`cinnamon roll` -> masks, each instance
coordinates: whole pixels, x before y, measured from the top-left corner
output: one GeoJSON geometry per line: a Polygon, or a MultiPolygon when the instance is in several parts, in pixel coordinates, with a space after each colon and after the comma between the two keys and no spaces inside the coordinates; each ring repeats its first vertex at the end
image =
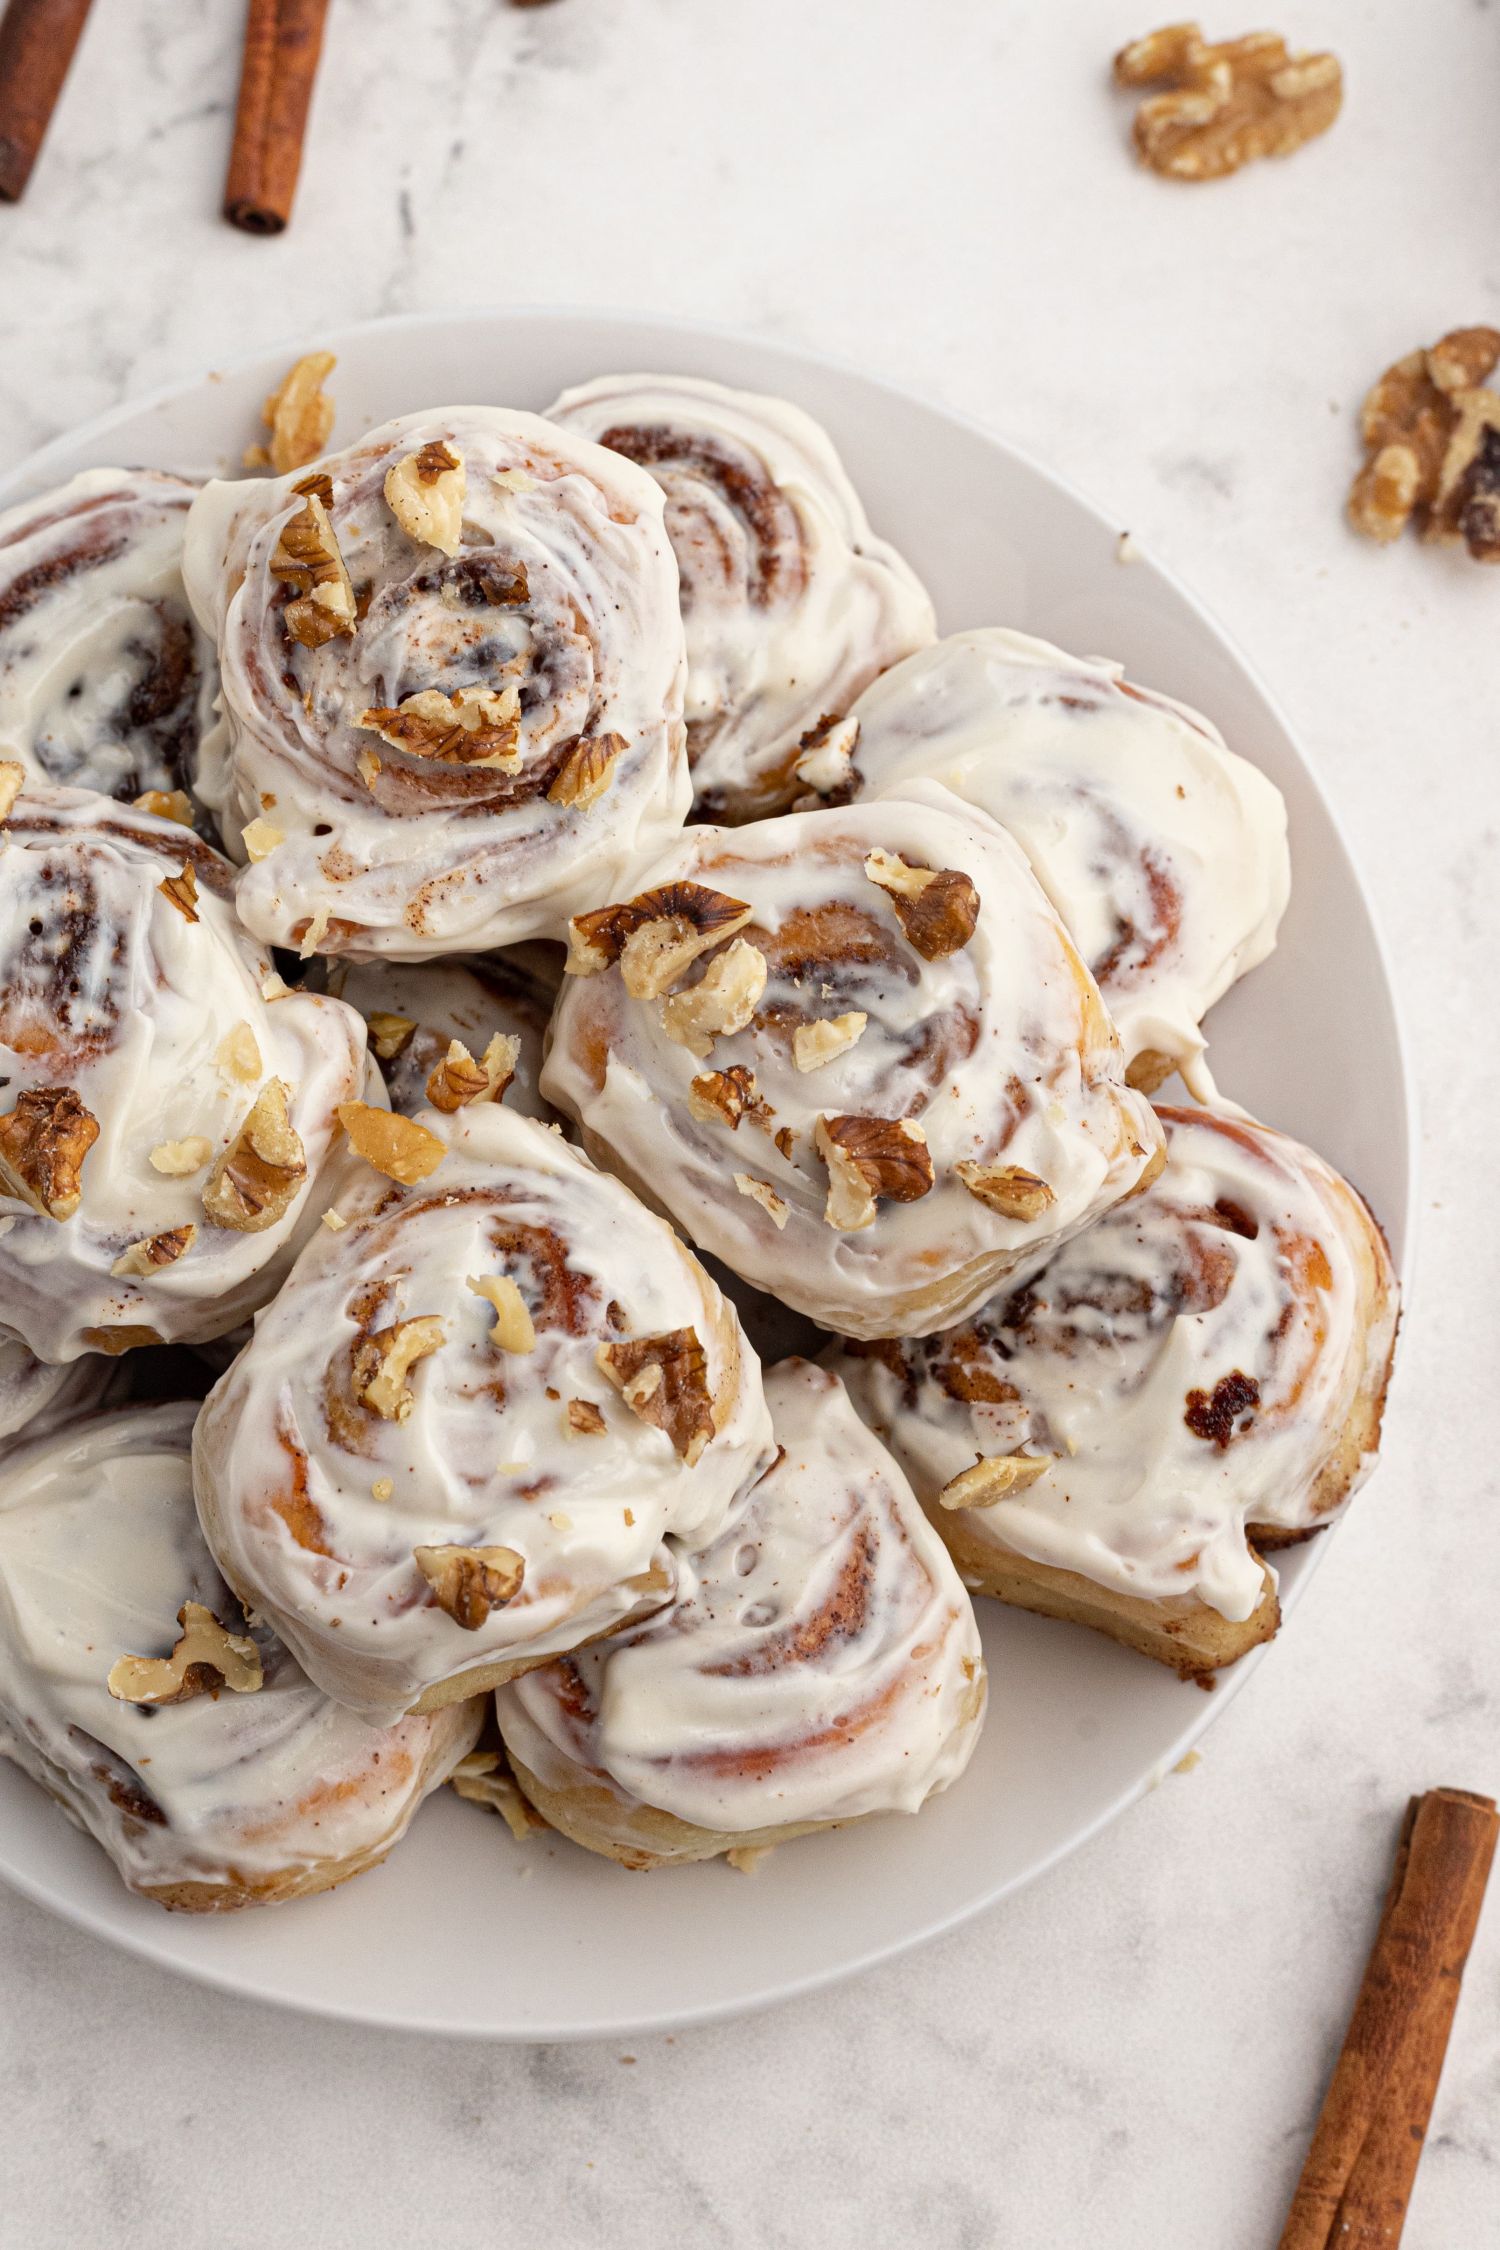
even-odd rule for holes
{"type": "Polygon", "coordinates": [[[548,1128],[492,1102],[415,1118],[347,1113],[350,1141],[331,1216],[208,1401],[195,1436],[196,1490],[206,1536],[229,1582],[278,1632],[319,1685],[375,1725],[472,1694],[663,1605],[676,1583],[671,1538],[710,1541],[771,1450],[758,1363],[718,1291],[667,1227],[548,1128]]]}
{"type": "Polygon", "coordinates": [[[18,1337],[0,1328],[0,1450],[70,1425],[81,1415],[125,1395],[119,1360],[93,1353],[63,1365],[40,1361],[18,1337]]]}
{"type": "Polygon", "coordinates": [[[1318,1531],[1342,1508],[1374,1461],[1397,1320],[1397,1289],[1381,1231],[1357,1193],[1313,1152],[1266,1126],[1200,1110],[1163,1109],[1168,1165],[1148,1191],[1069,1244],[1032,1282],[944,1334],[897,1343],[848,1344],[829,1355],[862,1412],[907,1471],[971,1587],[1024,1607],[1088,1624],[1192,1677],[1209,1673],[1275,1633],[1279,1619],[1275,1581],[1263,1554],[1318,1531]]]}
{"type": "Polygon", "coordinates": [[[1013,833],[1092,971],[1124,1045],[1131,1083],[1151,1092],[1176,1068],[1188,1072],[1201,1099],[1213,1092],[1202,1072],[1201,1018],[1235,980],[1270,954],[1290,891],[1285,806],[1270,779],[1229,750],[1213,724],[1181,703],[1129,682],[1118,664],[1076,658],[1026,635],[996,628],[957,634],[895,667],[866,691],[841,725],[827,729],[803,759],[803,777],[817,793],[837,800],[904,789],[916,778],[938,781],[1013,833]]]}
{"type": "Polygon", "coordinates": [[[324,1161],[338,1130],[334,1110],[360,1092],[365,1069],[365,1027],[355,1011],[334,1000],[289,990],[234,916],[231,866],[183,825],[112,804],[92,792],[37,789],[19,796],[4,824],[0,882],[0,1314],[33,1351],[50,1362],[166,1341],[197,1341],[223,1334],[269,1298],[322,1207],[324,1161]]]}
{"type": "Polygon", "coordinates": [[[933,640],[935,621],[928,593],[895,549],[874,535],[829,437],[809,416],[786,401],[740,392],[687,376],[608,377],[563,393],[548,417],[643,465],[667,494],[666,522],[680,569],[688,655],[687,722],[697,818],[748,821],[787,810],[800,788],[794,769],[803,736],[828,714],[839,714],[883,669],[933,640]]]}
{"type": "Polygon", "coordinates": [[[0,757],[19,761],[32,781],[90,788],[119,799],[186,790],[199,741],[211,721],[217,678],[212,646],[193,620],[180,576],[184,530],[194,484],[154,470],[96,469],[83,472],[62,487],[0,513],[0,757]]]}
{"type": "Polygon", "coordinates": [[[238,892],[239,912],[256,936],[310,953],[419,960],[559,934],[568,914],[609,889],[633,853],[657,848],[682,825],[690,799],[682,716],[684,644],[661,491],[641,469],[535,417],[482,407],[394,420],[314,469],[267,481],[209,484],[190,513],[184,572],[192,602],[221,649],[225,722],[205,746],[198,786],[246,867],[238,892]]]}
{"type": "Polygon", "coordinates": [[[911,1813],[962,1774],[976,1743],[986,1695],[982,1651],[969,1599],[895,1463],[854,1414],[838,1380],[803,1361],[786,1361],[765,1379],[779,1453],[737,1519],[710,1545],[680,1562],[677,1599],[650,1621],[504,1686],[495,1700],[514,1776],[544,1819],[585,1847],[637,1869],[765,1848],[819,1829],[892,1811],[911,1813]]]}
{"type": "Polygon", "coordinates": [[[638,876],[633,896],[574,919],[570,968],[541,1082],[545,1097],[580,1121],[587,1149],[668,1211],[693,1240],[745,1279],[826,1326],[867,1337],[919,1333],[957,1321],[1140,1184],[1162,1143],[1149,1103],[1125,1087],[1119,1047],[1093,982],[1014,842],[992,822],[925,782],[904,795],[732,829],[694,828],[638,876]]]}
{"type": "Polygon", "coordinates": [[[373,1731],[314,1687],[264,1622],[244,1616],[214,1567],[194,1515],[189,1456],[193,1406],[169,1405],[103,1414],[8,1457],[0,1468],[0,1748],[104,1848],[129,1888],[174,1910],[210,1913],[324,1891],[378,1863],[401,1837],[425,1795],[441,1784],[477,1740],[484,1708],[476,1702],[373,1731]]]}
{"type": "Polygon", "coordinates": [[[474,1099],[504,1099],[509,1106],[547,1123],[553,1114],[538,1092],[545,1036],[557,990],[549,950],[539,945],[488,955],[426,963],[334,961],[324,965],[323,987],[356,1008],[365,1019],[393,1109],[408,1117],[429,1106],[452,1110],[474,1099]]]}

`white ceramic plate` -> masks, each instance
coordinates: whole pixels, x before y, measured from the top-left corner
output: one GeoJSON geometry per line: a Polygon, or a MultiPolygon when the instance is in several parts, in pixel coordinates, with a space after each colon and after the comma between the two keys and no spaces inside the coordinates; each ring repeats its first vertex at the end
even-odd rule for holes
{"type": "MultiPolygon", "coordinates": [[[[20,1774],[0,1760],[0,1873],[40,1903],[160,1964],[267,2001],[386,2025],[517,2040],[621,2035],[714,2018],[808,1990],[931,1937],[1039,1875],[1116,1815],[1173,1764],[1275,1649],[1247,1657],[1209,1698],[1099,1637],[982,1603],[991,1682],[990,1722],[967,1777],[921,1814],[797,1842],[748,1879],[716,1864],[639,1877],[554,1839],[515,1845],[499,1821],[441,1791],[386,1866],[334,1894],[264,1913],[174,1918],[124,1892],[104,1857],[20,1774]]],[[[933,590],[943,630],[1000,622],[1127,661],[1137,676],[1202,707],[1284,790],[1290,809],[1295,891],[1278,952],[1214,1011],[1211,1058],[1221,1086],[1256,1113],[1307,1138],[1365,1189],[1401,1257],[1409,1219],[1411,1110],[1392,993],[1367,902],[1329,809],[1278,711],[1224,635],[1180,586],[1147,559],[1117,559],[1118,525],[988,432],[858,374],[758,340],[618,316],[533,311],[396,319],[311,339],[336,351],[337,443],[394,414],[462,400],[541,408],[564,386],[607,371],[668,369],[790,396],[828,425],[878,528],[900,544],[933,590]]],[[[0,490],[6,502],[92,464],[235,469],[260,407],[300,346],[117,412],[49,446],[0,490]]],[[[1282,1586],[1291,1595],[1327,1550],[1326,1538],[1283,1559],[1282,1586]]]]}

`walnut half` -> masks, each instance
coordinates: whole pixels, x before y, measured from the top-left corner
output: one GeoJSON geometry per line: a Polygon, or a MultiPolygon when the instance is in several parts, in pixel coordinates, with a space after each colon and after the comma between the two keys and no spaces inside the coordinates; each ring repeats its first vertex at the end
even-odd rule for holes
{"type": "Polygon", "coordinates": [[[269,1228],[284,1217],[307,1180],[307,1166],[303,1144],[290,1119],[288,1088],[281,1079],[270,1079],[258,1096],[234,1139],[217,1160],[203,1190],[204,1213],[215,1224],[238,1231],[255,1232],[269,1228]]]}
{"type": "Polygon", "coordinates": [[[749,903],[689,880],[678,880],[620,902],[573,918],[569,925],[568,974],[592,975],[621,960],[633,939],[640,935],[625,982],[633,997],[658,997],[703,952],[740,931],[752,917],[749,903]]]}
{"type": "Polygon", "coordinates": [[[1342,71],[1332,53],[1290,55],[1284,39],[1266,31],[1215,44],[1206,43],[1196,22],[1173,24],[1129,44],[1114,59],[1114,78],[1121,88],[1166,88],[1140,105],[1132,130],[1139,160],[1160,175],[1189,182],[1225,177],[1252,160],[1290,153],[1333,126],[1342,105],[1342,71]]]}
{"type": "Polygon", "coordinates": [[[1411,521],[1428,538],[1465,538],[1478,559],[1488,559],[1483,503],[1471,527],[1466,510],[1486,477],[1486,450],[1494,438],[1495,393],[1481,387],[1500,359],[1500,329],[1472,327],[1450,331],[1435,346],[1409,354],[1386,370],[1367,395],[1362,408],[1361,432],[1368,456],[1351,489],[1348,505],[1349,520],[1361,534],[1385,543],[1397,538],[1411,521]]]}
{"type": "Polygon", "coordinates": [[[689,1466],[694,1466],[715,1434],[712,1395],[708,1384],[706,1357],[695,1330],[689,1327],[666,1332],[600,1344],[595,1357],[603,1374],[639,1418],[665,1432],[678,1456],[689,1466]]]}
{"type": "Polygon", "coordinates": [[[916,1201],[933,1188],[935,1172],[923,1127],[911,1119],[893,1120],[860,1116],[820,1116],[814,1128],[814,1144],[829,1169],[829,1184],[824,1213],[825,1223],[839,1231],[860,1231],[874,1223],[879,1200],[916,1201]]]}
{"type": "Polygon", "coordinates": [[[0,1119],[0,1192],[19,1198],[35,1212],[63,1222],[72,1217],[81,1203],[81,1167],[99,1134],[99,1124],[71,1087],[36,1088],[19,1095],[13,1109],[0,1119]]]}
{"type": "Polygon", "coordinates": [[[261,1652],[251,1637],[231,1635],[212,1610],[196,1602],[186,1602],[176,1614],[181,1633],[168,1659],[124,1655],[112,1665],[105,1683],[113,1698],[139,1705],[156,1706],[179,1703],[206,1692],[216,1697],[222,1686],[237,1694],[256,1692],[264,1684],[261,1652]]]}
{"type": "Polygon", "coordinates": [[[413,1549],[416,1566],[431,1589],[436,1603],[465,1631],[478,1631],[493,1611],[507,1606],[520,1590],[524,1579],[524,1557],[507,1546],[468,1547],[460,1545],[423,1545],[413,1549]]]}
{"type": "Polygon", "coordinates": [[[967,945],[977,925],[980,900],[970,876],[956,870],[933,870],[911,864],[901,858],[878,848],[865,857],[865,875],[891,897],[892,908],[909,943],[927,961],[949,957],[967,945]]]}

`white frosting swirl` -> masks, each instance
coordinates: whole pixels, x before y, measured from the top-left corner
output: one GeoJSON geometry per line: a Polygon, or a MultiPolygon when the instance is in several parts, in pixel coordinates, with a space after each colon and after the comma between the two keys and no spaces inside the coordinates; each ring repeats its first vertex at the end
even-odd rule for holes
{"type": "Polygon", "coordinates": [[[98,1840],[135,1891],[206,1885],[210,1895],[166,1903],[236,1906],[267,1889],[280,1896],[368,1865],[400,1837],[422,1798],[443,1780],[478,1735],[479,1709],[404,1720],[385,1733],[374,1732],[315,1688],[263,1623],[254,1627],[264,1682],[257,1692],[205,1694],[155,1708],[111,1696],[105,1680],[118,1657],[168,1655],[180,1633],[176,1612],[187,1602],[201,1603],[236,1635],[247,1629],[202,1540],[193,1507],[188,1449],[195,1407],[171,1404],[102,1415],[7,1458],[0,1475],[0,1746],[98,1840]]]}
{"type": "Polygon", "coordinates": [[[231,1583],[272,1622],[315,1680],[373,1723],[386,1723],[429,1692],[477,1692],[504,1668],[563,1652],[668,1598],[675,1576],[667,1536],[711,1540],[771,1449],[758,1363],[718,1290],[663,1223],[548,1128],[492,1103],[419,1119],[448,1152],[422,1184],[399,1189],[351,1154],[335,1180],[342,1229],[314,1239],[204,1409],[196,1440],[197,1492],[206,1534],[231,1583]],[[600,1347],[691,1328],[704,1355],[713,1431],[693,1466],[669,1433],[634,1411],[600,1366],[600,1347]],[[417,1547],[507,1548],[525,1563],[516,1595],[470,1628],[441,1607],[413,1556],[417,1547]],[[407,1321],[436,1317],[443,1340],[406,1372],[411,1404],[386,1418],[358,1386],[361,1343],[407,1321]],[[468,1285],[489,1278],[515,1286],[534,1336],[533,1348],[503,1348],[493,1337],[498,1308],[468,1285]]]}
{"type": "Polygon", "coordinates": [[[936,626],[929,595],[895,548],[875,536],[829,437],[811,417],[789,403],[688,377],[633,375],[603,378],[563,393],[548,417],[640,462],[660,483],[667,497],[666,523],[679,563],[688,653],[687,723],[698,815],[732,822],[786,810],[798,790],[793,766],[800,739],[826,715],[840,713],[879,672],[932,640],[936,626]]]}
{"type": "MultiPolygon", "coordinates": [[[[1139,1181],[1161,1138],[1147,1101],[1124,1087],[1119,1048],[1092,981],[1012,839],[934,784],[916,783],[907,794],[730,829],[696,828],[635,877],[642,897],[680,880],[708,887],[753,910],[731,943],[751,948],[766,962],[766,985],[745,1028],[716,1036],[706,1057],[669,1034],[668,999],[630,996],[620,965],[567,980],[542,1081],[544,1095],[580,1121],[588,1149],[663,1206],[692,1239],[744,1278],[827,1326],[859,1336],[916,1333],[963,1318],[1008,1276],[1035,1268],[1061,1240],[1091,1223],[1139,1181]],[[843,1229],[825,1215],[831,1175],[817,1138],[820,1118],[917,1127],[932,1184],[909,1201],[881,1194],[870,1223],[843,1229]],[[946,956],[926,959],[904,932],[893,895],[866,871],[873,852],[971,881],[979,906],[970,939],[946,956]],[[1019,1217],[996,1208],[966,1186],[960,1164],[1019,1168],[1042,1185],[1045,1206],[1019,1217]],[[702,1079],[736,1069],[752,1074],[758,1108],[732,1118],[703,1102],[702,1079]],[[798,1034],[819,1023],[854,1032],[852,1042],[822,1062],[799,1062],[798,1034]]],[[[722,943],[688,972],[727,957],[722,943]]]]}
{"type": "Polygon", "coordinates": [[[185,788],[199,740],[210,723],[217,682],[212,645],[196,626],[183,589],[181,567],[184,528],[195,485],[156,470],[92,469],[55,490],[0,513],[0,757],[17,759],[35,781],[93,788],[119,798],[185,788]]]}
{"type": "Polygon", "coordinates": [[[961,1774],[976,1744],[984,1703],[982,1651],[970,1601],[893,1459],[860,1423],[837,1379],[798,1359],[769,1371],[765,1389],[781,1454],[750,1495],[744,1512],[712,1546],[682,1560],[676,1602],[647,1623],[501,1688],[496,1704],[506,1745],[548,1787],[602,1781],[620,1800],[620,1835],[631,1803],[653,1807],[701,1830],[732,1834],[915,1810],[961,1774]]]}
{"type": "Polygon", "coordinates": [[[257,936],[342,955],[416,960],[558,934],[568,914],[607,888],[634,851],[655,849],[682,824],[690,798],[681,714],[685,658],[673,560],[658,486],[634,465],[532,416],[476,406],[403,418],[319,464],[333,491],[328,513],[358,611],[351,627],[312,647],[290,635],[287,583],[271,570],[284,529],[304,512],[311,471],[269,481],[209,484],[191,510],[184,568],[190,597],[221,648],[225,724],[205,748],[199,785],[232,842],[255,820],[237,903],[257,936]],[[495,752],[489,765],[404,749],[364,721],[417,695],[510,697],[517,694],[514,749],[495,752]],[[386,496],[386,480],[434,445],[461,462],[462,506],[452,553],[403,527],[386,496]],[[601,795],[570,801],[563,769],[583,742],[598,745],[609,774],[601,795]]]}
{"type": "Polygon", "coordinates": [[[1212,724],[1190,708],[1128,682],[1118,664],[1080,659],[1020,633],[992,628],[954,635],[887,672],[857,703],[852,775],[861,795],[876,795],[926,777],[985,811],[1016,837],[1099,984],[1131,1064],[1148,1057],[1140,1081],[1150,1086],[1166,1074],[1158,1061],[1190,1068],[1203,1051],[1200,1020],[1231,983],[1270,954],[1290,890],[1285,806],[1268,777],[1229,750],[1212,724]]]}
{"type": "Polygon", "coordinates": [[[321,1168],[337,1129],[335,1107],[359,1095],[365,1072],[365,1025],[352,1008],[306,992],[286,992],[265,953],[241,929],[230,901],[233,869],[186,827],[112,804],[91,792],[37,789],[24,792],[5,825],[0,877],[0,1107],[12,1117],[30,1092],[64,1089],[78,1098],[98,1132],[80,1160],[81,1202],[72,1217],[53,1217],[0,1189],[0,1303],[6,1324],[49,1361],[151,1341],[197,1341],[221,1335],[270,1297],[323,1204],[321,1168]],[[271,1081],[280,1081],[306,1172],[275,1223],[251,1232],[210,1220],[203,1197],[216,1165],[271,1081]],[[170,1263],[115,1272],[133,1248],[190,1227],[194,1232],[170,1263]],[[193,888],[182,905],[162,889],[190,868],[193,888]]]}
{"type": "Polygon", "coordinates": [[[1150,1601],[1194,1593],[1229,1620],[1248,1619],[1264,1588],[1256,1534],[1301,1534],[1322,1524],[1350,1495],[1373,1457],[1394,1338],[1397,1288],[1380,1231],[1353,1190],[1310,1150],[1262,1125],[1198,1111],[1163,1110],[1170,1160],[1154,1186],[1066,1247],[1027,1287],[939,1337],[830,1353],[860,1410],[890,1445],[940,1526],[981,1555],[988,1543],[1150,1601]],[[1038,1480],[986,1507],[950,1511],[937,1501],[942,1488],[981,1458],[1022,1451],[1051,1462],[1038,1480]]]}

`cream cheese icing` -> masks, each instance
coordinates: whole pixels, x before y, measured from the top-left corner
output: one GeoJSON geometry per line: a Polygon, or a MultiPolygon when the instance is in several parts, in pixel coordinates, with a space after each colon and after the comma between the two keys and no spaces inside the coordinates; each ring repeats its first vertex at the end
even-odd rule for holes
{"type": "Polygon", "coordinates": [[[230,1582],[271,1621],[314,1679],[373,1724],[386,1724],[430,1690],[494,1684],[494,1668],[560,1653],[668,1599],[676,1576],[669,1538],[709,1542],[771,1452],[758,1362],[718,1290],[663,1222],[545,1126],[491,1103],[416,1120],[442,1144],[441,1162],[422,1183],[401,1189],[350,1154],[334,1178],[340,1226],[311,1241],[247,1347],[209,1397],[196,1435],[197,1493],[206,1535],[230,1582]],[[517,1593],[469,1627],[443,1608],[415,1558],[417,1549],[505,1549],[525,1566],[517,1593]],[[409,1404],[368,1384],[392,1329],[411,1321],[437,1321],[442,1335],[403,1375],[409,1404]],[[636,1411],[600,1356],[676,1335],[683,1354],[656,1389],[647,1363],[636,1411]],[[472,1283],[498,1285],[525,1308],[509,1347],[496,1339],[503,1308],[472,1283]],[[664,1398],[683,1410],[653,1422],[664,1398]]]}
{"type": "Polygon", "coordinates": [[[100,1415],[8,1457],[0,1469],[0,1748],[53,1795],[106,1850],[130,1888],[148,1892],[185,1884],[210,1887],[195,1905],[244,1904],[262,1885],[284,1891],[370,1862],[400,1837],[424,1795],[439,1784],[477,1737],[482,1707],[403,1721],[377,1734],[314,1687],[262,1620],[247,1626],[203,1543],[192,1503],[189,1444],[195,1406],[175,1404],[100,1415]],[[235,1634],[252,1634],[264,1680],[256,1692],[199,1695],[157,1708],[118,1699],[105,1684],[121,1655],[168,1655],[179,1635],[178,1609],[199,1602],[235,1634]]]}
{"type": "Polygon", "coordinates": [[[198,785],[245,867],[238,910],[257,937],[335,954],[417,960],[559,934],[567,915],[608,888],[633,852],[655,849],[682,824],[690,801],[682,716],[685,657],[673,557],[659,487],[635,465],[533,416],[478,406],[409,416],[287,478],[208,484],[190,513],[184,568],[191,601],[222,652],[224,722],[204,747],[198,785]],[[417,513],[390,480],[450,459],[451,519],[417,513]],[[319,547],[329,610],[296,611],[286,540],[319,547]]]}
{"type": "Polygon", "coordinates": [[[506,1746],[545,1784],[566,1789],[581,1770],[625,1801],[654,1807],[701,1829],[732,1834],[915,1810],[961,1774],[976,1744],[984,1701],[983,1652],[968,1595],[893,1459],[861,1424],[837,1379],[801,1360],[769,1370],[765,1387],[780,1452],[734,1523],[711,1545],[681,1559],[675,1602],[652,1620],[502,1687],[496,1702],[506,1746]]]}
{"type": "Polygon", "coordinates": [[[737,391],[692,377],[630,375],[603,378],[563,393],[549,418],[643,464],[667,494],[666,523],[679,563],[689,663],[686,713],[698,815],[737,821],[785,810],[798,790],[793,767],[800,739],[828,713],[840,713],[879,672],[934,638],[932,601],[903,557],[874,533],[828,435],[811,417],[787,401],[737,391]]]}

